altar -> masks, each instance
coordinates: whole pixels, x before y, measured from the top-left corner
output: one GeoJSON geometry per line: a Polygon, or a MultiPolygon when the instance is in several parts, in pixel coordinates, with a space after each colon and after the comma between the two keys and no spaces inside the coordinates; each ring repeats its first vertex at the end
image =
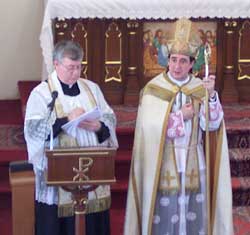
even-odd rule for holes
{"type": "MultiPolygon", "coordinates": [[[[161,45],[164,37],[168,43],[171,39],[171,26],[176,18],[185,17],[189,18],[198,25],[200,31],[205,35],[205,39],[214,47],[214,62],[211,66],[212,72],[216,74],[216,86],[223,103],[235,103],[250,102],[249,90],[250,86],[250,49],[248,42],[250,35],[250,3],[246,0],[225,2],[218,0],[206,0],[201,2],[193,0],[187,1],[178,0],[174,1],[166,0],[143,0],[139,1],[129,0],[105,0],[101,1],[95,0],[90,1],[84,0],[48,0],[46,6],[40,38],[45,67],[44,66],[43,80],[52,70],[52,52],[54,43],[63,39],[70,39],[80,42],[85,52],[84,58],[82,62],[83,66],[82,77],[92,80],[98,83],[109,103],[123,105],[137,105],[140,91],[151,78],[165,69],[164,63],[160,64],[157,45],[149,49],[145,47],[147,40],[156,40],[158,33],[162,30],[161,45]]],[[[196,72],[202,77],[202,63],[196,72]]]]}

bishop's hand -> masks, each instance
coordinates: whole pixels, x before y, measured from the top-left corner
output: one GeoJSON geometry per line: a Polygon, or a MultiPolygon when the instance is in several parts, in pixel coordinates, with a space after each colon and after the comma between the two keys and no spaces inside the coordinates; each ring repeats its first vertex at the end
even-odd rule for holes
{"type": "Polygon", "coordinates": [[[214,86],[215,88],[215,75],[209,75],[208,77],[203,79],[203,86],[206,90],[207,88],[208,93],[210,98],[214,97],[215,93],[214,86]]]}
{"type": "Polygon", "coordinates": [[[184,121],[187,120],[192,119],[194,116],[194,109],[192,104],[190,103],[186,104],[184,104],[181,109],[181,113],[182,111],[184,121]]]}

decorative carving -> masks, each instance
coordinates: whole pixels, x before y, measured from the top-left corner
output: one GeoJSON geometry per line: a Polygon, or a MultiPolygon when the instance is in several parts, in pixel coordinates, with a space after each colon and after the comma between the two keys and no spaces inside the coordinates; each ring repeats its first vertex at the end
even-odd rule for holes
{"type": "MultiPolygon", "coordinates": [[[[237,22],[234,20],[232,21],[228,20],[230,21],[225,21],[224,25],[226,29],[227,28],[233,28],[237,27],[237,22]]],[[[231,29],[227,29],[226,32],[228,34],[233,34],[234,32],[235,31],[231,29]]]]}
{"type": "Polygon", "coordinates": [[[228,20],[230,21],[225,21],[224,26],[227,27],[237,27],[237,21],[233,20],[233,21],[228,20]]]}
{"type": "Polygon", "coordinates": [[[224,68],[228,70],[233,70],[234,68],[234,66],[232,65],[225,65],[224,68]]]}
{"type": "Polygon", "coordinates": [[[78,42],[82,47],[84,52],[84,56],[82,62],[83,68],[81,72],[81,77],[87,79],[88,61],[88,33],[83,23],[81,22],[77,22],[79,23],[76,23],[72,31],[71,32],[71,36],[73,40],[78,42]]]}
{"type": "Polygon", "coordinates": [[[88,41],[87,37],[88,35],[87,30],[85,28],[84,24],[83,24],[80,22],[78,22],[74,27],[71,33],[71,36],[73,40],[78,42],[83,48],[85,56],[84,57],[83,61],[87,64],[88,46],[87,48],[88,41]]]}
{"type": "Polygon", "coordinates": [[[121,67],[122,61],[122,34],[117,24],[113,22],[109,25],[107,32],[106,30],[105,35],[105,73],[106,71],[105,78],[105,83],[112,81],[121,82],[122,82],[122,78],[121,74],[122,66],[121,67]]]}
{"type": "Polygon", "coordinates": [[[63,18],[59,20],[56,20],[55,27],[57,36],[64,36],[65,34],[65,32],[68,26],[68,24],[65,19],[66,18],[63,18]]]}
{"type": "Polygon", "coordinates": [[[229,34],[233,34],[235,32],[231,30],[227,30],[226,33],[229,34]]]}
{"type": "Polygon", "coordinates": [[[121,66],[117,67],[118,66],[105,66],[106,75],[105,78],[105,82],[115,81],[118,82],[122,82],[121,73],[121,68],[122,70],[121,66]]]}
{"type": "Polygon", "coordinates": [[[82,68],[83,66],[81,73],[81,77],[85,79],[87,79],[88,75],[87,74],[88,66],[89,65],[85,64],[84,60],[82,63],[82,68]]]}
{"type": "Polygon", "coordinates": [[[246,20],[242,25],[241,30],[240,28],[239,32],[238,59],[238,70],[239,68],[238,80],[249,79],[250,79],[250,51],[249,47],[248,42],[250,35],[250,21],[248,20],[246,20]]]}
{"type": "Polygon", "coordinates": [[[78,169],[74,167],[73,168],[73,172],[78,173],[73,177],[73,181],[78,181],[80,182],[89,180],[89,178],[87,174],[87,173],[89,170],[89,169],[93,164],[93,160],[90,158],[84,157],[80,157],[79,160],[79,169],[78,169]]]}
{"type": "Polygon", "coordinates": [[[73,200],[74,206],[74,211],[76,215],[81,215],[86,213],[87,206],[88,202],[88,199],[86,195],[79,193],[75,193],[74,198],[74,202],[73,200]]]}
{"type": "Polygon", "coordinates": [[[137,67],[131,66],[130,66],[126,69],[128,70],[128,74],[131,75],[136,75],[137,73],[137,67]]]}
{"type": "Polygon", "coordinates": [[[137,69],[137,67],[128,67],[128,70],[133,71],[137,69]]]}
{"type": "MultiPolygon", "coordinates": [[[[139,22],[135,21],[131,21],[127,22],[127,28],[132,29],[130,28],[134,28],[134,29],[139,27],[139,22]]],[[[136,32],[135,31],[135,33],[136,33],[136,32]]]]}
{"type": "Polygon", "coordinates": [[[249,79],[250,79],[250,63],[248,64],[240,64],[239,62],[238,67],[239,69],[238,80],[249,79]]]}

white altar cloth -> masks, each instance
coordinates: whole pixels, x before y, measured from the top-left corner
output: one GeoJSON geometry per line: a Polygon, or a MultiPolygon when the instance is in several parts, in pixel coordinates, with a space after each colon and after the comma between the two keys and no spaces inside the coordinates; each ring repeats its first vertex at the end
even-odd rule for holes
{"type": "Polygon", "coordinates": [[[101,18],[144,19],[171,19],[183,17],[191,18],[190,17],[196,18],[200,17],[205,18],[207,17],[212,18],[216,17],[219,18],[250,18],[250,0],[227,0],[226,2],[221,0],[163,0],[46,0],[47,4],[45,9],[43,23],[40,35],[40,42],[44,59],[44,63],[45,65],[42,78],[47,79],[47,74],[52,72],[53,68],[52,59],[53,41],[52,20],[56,18],[101,18]]]}

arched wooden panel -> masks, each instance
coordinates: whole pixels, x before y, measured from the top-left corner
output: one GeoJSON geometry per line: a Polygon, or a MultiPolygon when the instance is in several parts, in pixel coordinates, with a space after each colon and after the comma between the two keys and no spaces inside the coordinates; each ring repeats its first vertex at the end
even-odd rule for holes
{"type": "Polygon", "coordinates": [[[239,38],[238,43],[238,66],[237,83],[237,87],[240,95],[239,97],[239,101],[242,102],[250,102],[250,95],[249,91],[250,87],[250,49],[249,45],[250,31],[250,21],[248,20],[242,20],[239,28],[238,35],[239,38]]]}
{"type": "Polygon", "coordinates": [[[84,53],[83,59],[82,62],[83,67],[81,73],[82,78],[88,79],[88,73],[87,75],[88,67],[88,53],[89,55],[88,48],[88,39],[87,24],[81,21],[78,21],[74,26],[72,29],[71,34],[71,36],[72,40],[77,42],[82,46],[84,53]]]}
{"type": "Polygon", "coordinates": [[[118,26],[115,22],[111,22],[108,27],[108,28],[105,33],[105,77],[104,82],[107,83],[112,81],[117,82],[122,82],[122,77],[121,73],[122,67],[122,33],[118,26]]]}
{"type": "Polygon", "coordinates": [[[224,24],[223,33],[224,31],[223,40],[224,41],[223,48],[223,65],[222,63],[223,69],[223,89],[221,97],[223,103],[237,103],[239,98],[238,97],[238,92],[236,86],[236,68],[235,64],[236,60],[237,52],[235,49],[235,43],[237,40],[237,28],[238,22],[234,20],[226,20],[225,19],[224,24]]]}
{"type": "Polygon", "coordinates": [[[246,20],[242,25],[242,26],[239,31],[239,49],[238,64],[239,72],[238,76],[238,80],[249,79],[250,79],[250,49],[249,45],[250,31],[250,21],[248,20],[246,20]]]}
{"type": "Polygon", "coordinates": [[[96,68],[100,70],[100,85],[105,96],[109,103],[114,104],[123,104],[124,90],[125,79],[124,68],[124,47],[125,43],[124,34],[124,20],[98,20],[101,27],[100,32],[100,37],[99,41],[100,45],[100,68],[96,68]]]}

